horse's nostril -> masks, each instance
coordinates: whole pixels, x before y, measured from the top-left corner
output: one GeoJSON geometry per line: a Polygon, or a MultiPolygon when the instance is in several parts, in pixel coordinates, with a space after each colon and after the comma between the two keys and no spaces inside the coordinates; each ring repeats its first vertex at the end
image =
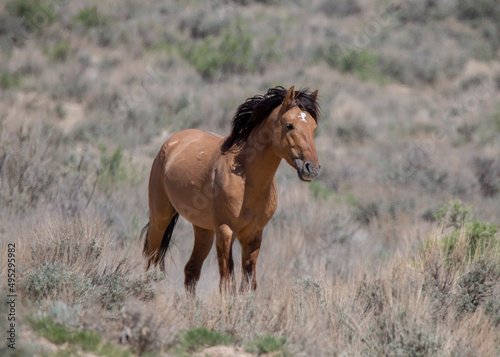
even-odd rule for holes
{"type": "Polygon", "coordinates": [[[305,170],[309,175],[311,172],[311,164],[310,162],[306,162],[304,165],[305,170]]]}

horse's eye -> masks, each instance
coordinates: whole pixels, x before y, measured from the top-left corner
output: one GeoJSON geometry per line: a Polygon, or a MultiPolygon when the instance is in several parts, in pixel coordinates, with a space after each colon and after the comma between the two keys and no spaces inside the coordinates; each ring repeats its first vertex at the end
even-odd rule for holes
{"type": "Polygon", "coordinates": [[[288,131],[290,131],[294,129],[294,125],[292,123],[288,123],[287,125],[286,123],[286,127],[288,131]]]}

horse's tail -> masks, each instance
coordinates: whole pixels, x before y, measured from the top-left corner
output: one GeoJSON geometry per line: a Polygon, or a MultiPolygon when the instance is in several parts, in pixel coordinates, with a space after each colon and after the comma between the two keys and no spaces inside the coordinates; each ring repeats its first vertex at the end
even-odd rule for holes
{"type": "Polygon", "coordinates": [[[150,267],[153,262],[154,267],[159,265],[161,271],[165,273],[165,264],[164,259],[170,245],[171,240],[173,232],[179,216],[180,215],[176,212],[172,218],[164,233],[160,247],[153,252],[149,252],[148,240],[149,226],[149,221],[146,225],[141,232],[141,237],[145,234],[145,239],[144,243],[143,254],[146,259],[148,259],[146,270],[147,271],[150,267]]]}

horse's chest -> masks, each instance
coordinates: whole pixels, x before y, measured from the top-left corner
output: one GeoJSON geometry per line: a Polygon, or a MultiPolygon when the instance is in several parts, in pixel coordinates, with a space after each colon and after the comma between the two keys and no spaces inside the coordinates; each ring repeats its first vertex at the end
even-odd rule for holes
{"type": "Polygon", "coordinates": [[[275,196],[271,194],[271,197],[266,197],[265,202],[259,202],[254,200],[250,200],[246,202],[243,202],[237,222],[238,230],[241,236],[250,236],[262,230],[272,217],[277,207],[275,196]]]}
{"type": "Polygon", "coordinates": [[[237,228],[239,238],[242,239],[253,236],[257,233],[263,230],[264,226],[268,223],[274,213],[274,209],[271,209],[271,207],[268,207],[261,210],[250,208],[243,209],[242,213],[238,220],[237,224],[237,228]]]}
{"type": "Polygon", "coordinates": [[[241,220],[243,224],[251,224],[259,226],[263,226],[267,224],[271,218],[274,213],[275,208],[269,205],[258,207],[247,207],[242,210],[241,220]]]}

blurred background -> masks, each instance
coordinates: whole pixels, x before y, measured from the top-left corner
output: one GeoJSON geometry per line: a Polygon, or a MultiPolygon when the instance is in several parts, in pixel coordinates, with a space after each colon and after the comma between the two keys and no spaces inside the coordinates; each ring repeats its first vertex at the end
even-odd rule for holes
{"type": "MultiPolygon", "coordinates": [[[[29,241],[36,238],[42,225],[55,236],[67,223],[84,216],[99,222],[110,237],[113,252],[123,253],[132,275],[143,273],[139,234],[147,219],[147,182],[151,164],[162,143],[174,132],[192,127],[228,135],[233,112],[245,99],[275,86],[318,89],[322,110],[316,144],[323,169],[319,180],[309,184],[298,181],[295,170],[283,163],[277,174],[279,208],[265,231],[257,272],[264,287],[270,282],[266,271],[279,270],[289,282],[306,277],[347,281],[419,246],[436,228],[445,206],[454,201],[479,220],[500,225],[500,4],[495,0],[432,0],[422,1],[354,0],[295,0],[133,1],[7,0],[0,5],[0,235],[3,248],[10,241],[25,242],[27,257],[29,241]]],[[[183,269],[193,245],[192,227],[181,219],[175,233],[168,273],[158,286],[166,295],[183,294],[183,269]]],[[[217,296],[218,270],[214,250],[204,266],[199,291],[202,298],[217,296]]],[[[236,243],[235,261],[239,265],[239,248],[236,243]]],[[[24,263],[24,279],[30,271],[24,263]]]]}

